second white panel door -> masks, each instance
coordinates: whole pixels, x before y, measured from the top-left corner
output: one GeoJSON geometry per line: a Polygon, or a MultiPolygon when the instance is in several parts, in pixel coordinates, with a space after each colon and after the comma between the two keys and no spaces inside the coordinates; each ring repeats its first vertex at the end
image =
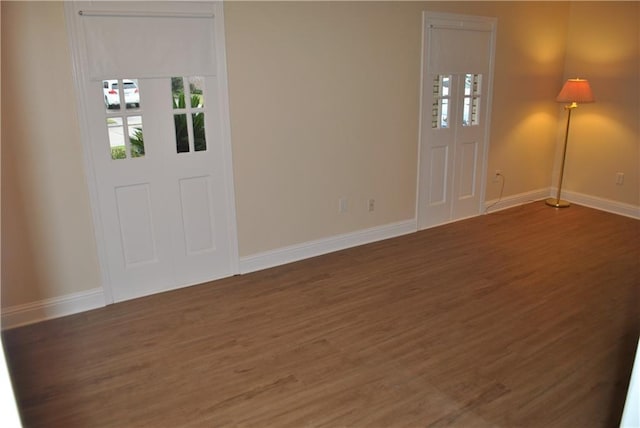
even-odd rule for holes
{"type": "Polygon", "coordinates": [[[418,188],[418,224],[421,229],[480,214],[483,201],[482,181],[487,152],[495,20],[490,18],[425,13],[424,20],[423,85],[420,154],[420,164],[418,188]]]}

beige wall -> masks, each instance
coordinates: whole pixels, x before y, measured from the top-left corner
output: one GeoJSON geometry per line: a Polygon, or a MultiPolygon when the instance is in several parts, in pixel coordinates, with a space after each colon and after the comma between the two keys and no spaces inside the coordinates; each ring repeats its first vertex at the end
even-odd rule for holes
{"type": "MultiPolygon", "coordinates": [[[[638,206],[640,201],[640,2],[578,2],[572,5],[569,23],[568,45],[564,78],[579,77],[589,79],[596,100],[595,104],[584,104],[572,113],[571,127],[567,157],[564,189],[638,206]],[[625,173],[624,185],[616,185],[616,172],[625,173]]],[[[561,120],[566,118],[564,111],[561,120]]]]}
{"type": "Polygon", "coordinates": [[[420,14],[416,5],[306,2],[292,3],[237,3],[225,4],[230,101],[240,252],[245,255],[383,224],[413,218],[415,211],[417,134],[418,128],[420,53],[420,14]],[[338,199],[348,197],[348,213],[338,213],[338,199]],[[366,203],[368,198],[376,199],[376,210],[369,214],[366,203]]]}
{"type": "MultiPolygon", "coordinates": [[[[638,38],[631,40],[634,22],[628,16],[638,5],[586,5],[563,2],[447,2],[333,3],[317,2],[255,3],[235,2],[225,4],[231,118],[240,252],[242,256],[413,218],[415,213],[422,10],[445,11],[498,17],[498,30],[493,111],[488,169],[501,169],[507,178],[505,197],[550,186],[557,143],[561,138],[562,108],[553,101],[565,77],[595,60],[579,55],[578,36],[600,16],[607,16],[606,30],[621,53],[614,65],[588,68],[599,102],[578,109],[574,130],[579,128],[587,113],[606,125],[608,145],[614,144],[616,154],[606,159],[607,170],[626,172],[625,187],[578,187],[579,173],[602,167],[600,153],[583,156],[572,153],[569,186],[585,193],[633,204],[633,181],[637,182],[637,96],[625,91],[634,75],[636,95],[638,38]],[[338,214],[338,198],[349,197],[349,212],[338,214]],[[367,212],[366,199],[376,198],[376,212],[367,212]],[[609,101],[602,88],[615,87],[609,101]],[[629,53],[635,48],[635,63],[629,53]]],[[[95,243],[85,180],[62,4],[58,3],[2,2],[2,306],[7,307],[94,288],[100,284],[95,243]]],[[[487,200],[498,197],[499,186],[487,180],[487,200]]]]}
{"type": "Polygon", "coordinates": [[[2,60],[2,196],[2,306],[6,307],[94,288],[100,286],[96,249],[83,168],[79,132],[62,6],[58,3],[2,2],[1,26],[2,60]]]}
{"type": "MultiPolygon", "coordinates": [[[[429,10],[493,16],[498,18],[498,26],[493,113],[488,170],[500,169],[506,178],[505,196],[549,187],[554,158],[558,108],[554,101],[562,78],[569,3],[443,2],[340,3],[312,2],[289,3],[265,2],[234,2],[225,4],[233,150],[237,198],[240,252],[244,255],[414,217],[417,167],[421,31],[421,10],[429,10]],[[338,198],[349,197],[349,213],[338,214],[338,198]],[[376,212],[367,212],[366,199],[376,198],[376,212]]],[[[498,198],[500,186],[488,180],[487,199],[498,198]]]]}

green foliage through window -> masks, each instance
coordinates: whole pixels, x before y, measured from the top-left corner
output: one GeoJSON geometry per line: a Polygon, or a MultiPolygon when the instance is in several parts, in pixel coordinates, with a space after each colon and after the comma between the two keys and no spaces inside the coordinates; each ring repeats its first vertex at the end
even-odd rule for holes
{"type": "Polygon", "coordinates": [[[126,159],[126,153],[125,146],[118,146],[114,147],[111,147],[111,157],[113,160],[122,159],[126,159]]]}
{"type": "MultiPolygon", "coordinates": [[[[176,139],[177,153],[189,152],[189,143],[187,119],[188,114],[174,114],[174,120],[176,139]]],[[[204,116],[203,112],[191,113],[191,117],[193,129],[194,149],[196,151],[206,150],[206,145],[204,116]]],[[[175,109],[187,109],[184,91],[173,95],[175,109]]],[[[190,100],[190,107],[195,108],[201,106],[201,96],[198,94],[192,94],[190,100]]]]}
{"type": "MultiPolygon", "coordinates": [[[[136,127],[132,136],[130,136],[131,150],[131,158],[143,157],[145,153],[144,147],[144,143],[142,130],[140,127],[136,127]]],[[[122,159],[126,159],[126,149],[124,145],[111,147],[111,157],[113,160],[122,159]]]]}
{"type": "Polygon", "coordinates": [[[145,152],[144,147],[144,143],[142,130],[139,126],[134,129],[134,134],[130,136],[131,150],[131,156],[132,158],[144,156],[145,152]]]}

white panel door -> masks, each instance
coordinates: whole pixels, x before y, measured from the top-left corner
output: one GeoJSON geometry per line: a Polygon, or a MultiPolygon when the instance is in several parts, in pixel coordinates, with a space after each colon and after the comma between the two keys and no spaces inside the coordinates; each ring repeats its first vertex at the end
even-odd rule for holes
{"type": "Polygon", "coordinates": [[[490,112],[490,104],[495,36],[495,19],[447,14],[424,13],[424,21],[421,134],[418,187],[418,224],[421,229],[480,214],[484,197],[483,178],[485,174],[490,112]]]}
{"type": "Polygon", "coordinates": [[[71,42],[78,71],[78,96],[84,118],[83,130],[94,202],[93,208],[105,285],[115,302],[195,284],[231,275],[237,272],[237,251],[226,103],[226,80],[221,32],[218,5],[210,3],[160,3],[137,3],[109,2],[109,10],[93,9],[93,3],[67,4],[67,19],[72,22],[71,42]],[[164,45],[148,36],[158,32],[158,22],[172,27],[169,37],[178,39],[164,45]],[[135,36],[137,49],[135,64],[129,69],[127,60],[132,54],[121,42],[135,36]],[[190,46],[188,52],[198,52],[199,57],[190,62],[190,56],[171,55],[171,47],[190,46]],[[99,27],[121,29],[118,39],[99,39],[104,30],[99,27]],[[153,64],[163,55],[180,60],[175,64],[153,64]],[[112,62],[107,58],[96,59],[96,54],[118,57],[120,49],[126,51],[112,62]],[[194,27],[208,38],[190,38],[194,27]],[[110,66],[94,67],[96,63],[110,66]]]}

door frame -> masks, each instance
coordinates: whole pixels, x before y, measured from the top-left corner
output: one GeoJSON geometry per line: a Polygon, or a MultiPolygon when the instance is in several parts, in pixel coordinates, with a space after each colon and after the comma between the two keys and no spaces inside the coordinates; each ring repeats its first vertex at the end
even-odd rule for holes
{"type": "MultiPolygon", "coordinates": [[[[110,280],[102,216],[99,206],[97,178],[94,167],[92,154],[91,135],[88,116],[87,96],[84,83],[87,77],[85,67],[86,60],[84,47],[86,43],[84,35],[76,15],[77,11],[76,2],[64,2],[64,12],[71,59],[78,119],[82,144],[83,161],[86,181],[90,201],[96,247],[99,265],[101,283],[104,293],[105,305],[114,303],[114,295],[110,280]]],[[[225,203],[229,209],[228,221],[225,225],[231,256],[230,273],[239,274],[239,262],[237,222],[233,173],[229,101],[223,2],[216,1],[209,3],[215,24],[214,29],[216,41],[215,57],[216,61],[216,75],[219,82],[218,93],[220,99],[219,103],[222,132],[222,143],[224,171],[225,203]]],[[[183,16],[189,12],[186,8],[189,2],[185,2],[181,11],[176,12],[176,16],[183,16]]]]}
{"type": "MultiPolygon", "coordinates": [[[[426,106],[427,90],[431,90],[431,84],[427,80],[428,56],[426,49],[429,44],[429,35],[428,26],[430,21],[437,20],[442,25],[450,21],[451,28],[457,28],[462,29],[490,25],[491,29],[491,41],[489,65],[489,75],[487,80],[487,97],[486,124],[484,134],[484,146],[482,156],[482,164],[480,170],[481,175],[480,188],[480,193],[477,216],[481,214],[485,203],[486,192],[488,155],[490,140],[490,131],[495,60],[497,22],[498,18],[472,15],[423,11],[422,16],[421,55],[420,86],[419,131],[418,139],[416,199],[416,208],[415,215],[418,231],[436,225],[425,225],[425,213],[420,210],[423,191],[420,186],[427,186],[422,184],[422,178],[426,175],[424,170],[425,165],[420,161],[426,149],[427,126],[431,123],[431,118],[426,116],[431,112],[431,106],[426,106]]],[[[463,219],[452,219],[441,224],[462,220],[463,219]]]]}

